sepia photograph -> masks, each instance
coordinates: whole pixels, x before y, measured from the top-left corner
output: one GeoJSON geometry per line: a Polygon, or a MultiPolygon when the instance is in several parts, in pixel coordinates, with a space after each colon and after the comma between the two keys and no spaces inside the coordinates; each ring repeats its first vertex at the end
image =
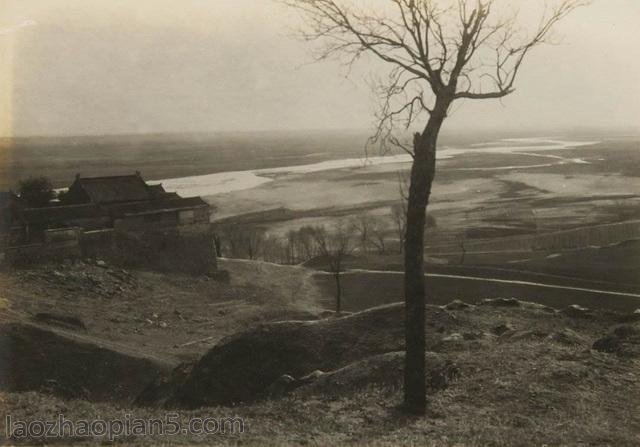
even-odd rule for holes
{"type": "Polygon", "coordinates": [[[640,439],[640,0],[0,0],[0,445],[445,446],[635,446],[640,439]]]}

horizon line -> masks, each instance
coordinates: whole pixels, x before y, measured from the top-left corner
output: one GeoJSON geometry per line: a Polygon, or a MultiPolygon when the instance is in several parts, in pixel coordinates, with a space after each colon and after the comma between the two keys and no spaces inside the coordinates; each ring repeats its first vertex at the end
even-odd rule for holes
{"type": "MultiPolygon", "coordinates": [[[[322,133],[335,132],[372,133],[372,128],[352,127],[334,128],[328,127],[323,128],[278,129],[234,130],[164,131],[134,132],[116,132],[76,134],[29,134],[0,136],[0,140],[39,139],[61,139],[115,137],[128,137],[198,135],[206,136],[238,134],[283,133],[322,133]]],[[[640,132],[640,126],[634,125],[599,126],[577,125],[564,125],[566,126],[524,127],[511,126],[507,127],[493,127],[489,126],[473,127],[457,126],[447,129],[443,129],[443,134],[454,132],[532,132],[536,131],[543,132],[591,131],[640,132]]],[[[408,129],[404,132],[412,132],[416,130],[408,129]]]]}

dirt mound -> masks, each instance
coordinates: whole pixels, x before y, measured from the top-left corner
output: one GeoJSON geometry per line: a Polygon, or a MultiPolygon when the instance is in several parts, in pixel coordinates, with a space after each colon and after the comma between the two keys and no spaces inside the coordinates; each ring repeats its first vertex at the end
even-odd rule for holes
{"type": "MultiPolygon", "coordinates": [[[[224,339],[201,358],[179,384],[159,380],[169,392],[171,396],[160,396],[152,389],[145,390],[144,396],[155,396],[155,401],[148,399],[143,403],[150,404],[166,402],[166,406],[192,408],[201,406],[226,405],[254,400],[283,375],[299,378],[316,370],[332,371],[368,357],[404,350],[403,334],[404,305],[392,304],[341,318],[316,321],[296,321],[262,324],[251,330],[224,339]]],[[[445,310],[429,305],[426,324],[428,349],[433,350],[441,344],[440,336],[436,331],[445,332],[444,327],[455,324],[455,318],[445,310]]]]}
{"type": "Polygon", "coordinates": [[[78,398],[93,401],[127,402],[144,388],[158,374],[166,370],[166,366],[145,358],[139,358],[125,354],[69,336],[29,324],[13,323],[0,324],[0,389],[13,392],[38,391],[67,398],[78,398]]]}
{"type": "MultiPolygon", "coordinates": [[[[292,385],[297,388],[295,394],[301,396],[332,396],[339,398],[361,391],[370,387],[381,386],[396,388],[401,386],[403,378],[404,352],[392,352],[371,357],[350,364],[335,371],[321,374],[316,374],[310,378],[298,387],[295,381],[292,385]]],[[[430,352],[425,354],[426,366],[426,380],[429,390],[440,390],[446,388],[449,383],[458,373],[457,367],[442,354],[430,352]]]]}

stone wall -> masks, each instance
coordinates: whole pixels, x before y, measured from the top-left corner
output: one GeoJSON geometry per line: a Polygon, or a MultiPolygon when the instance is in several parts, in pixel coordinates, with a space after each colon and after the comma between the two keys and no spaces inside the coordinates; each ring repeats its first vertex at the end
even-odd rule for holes
{"type": "Polygon", "coordinates": [[[52,229],[44,231],[44,242],[32,244],[12,246],[5,249],[5,261],[10,265],[17,267],[24,267],[35,263],[74,258],[78,258],[82,256],[80,240],[83,231],[79,228],[64,228],[60,229],[52,229]]]}
{"type": "Polygon", "coordinates": [[[113,229],[107,229],[83,232],[80,228],[67,228],[45,231],[44,242],[10,247],[5,249],[5,261],[12,266],[23,267],[36,263],[69,258],[91,258],[102,259],[110,263],[124,267],[177,272],[192,274],[206,274],[215,272],[217,267],[213,235],[208,224],[197,223],[180,225],[134,225],[135,219],[113,229]]]}
{"type": "Polygon", "coordinates": [[[116,255],[114,261],[129,267],[148,268],[161,271],[175,271],[192,274],[205,274],[214,272],[216,268],[216,257],[212,234],[208,225],[183,225],[171,228],[159,228],[134,231],[130,230],[125,232],[117,231],[115,237],[116,255]]]}

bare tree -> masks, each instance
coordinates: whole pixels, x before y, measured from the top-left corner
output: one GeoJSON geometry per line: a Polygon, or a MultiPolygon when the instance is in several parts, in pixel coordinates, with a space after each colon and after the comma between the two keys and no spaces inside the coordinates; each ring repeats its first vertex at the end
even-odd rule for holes
{"type": "Polygon", "coordinates": [[[535,47],[546,42],[554,25],[580,5],[586,4],[584,0],[557,0],[554,8],[545,10],[536,29],[529,34],[518,25],[517,14],[502,15],[494,9],[494,0],[388,0],[381,2],[357,2],[345,0],[281,0],[301,12],[308,26],[302,32],[303,39],[323,42],[316,58],[342,57],[349,66],[365,55],[371,55],[386,63],[390,69],[386,80],[377,87],[382,102],[378,115],[379,123],[372,141],[404,150],[412,157],[405,240],[405,334],[406,342],[404,399],[406,411],[423,415],[426,409],[425,365],[424,361],[425,331],[424,227],[426,211],[436,170],[436,150],[439,133],[453,103],[461,99],[477,100],[502,98],[514,92],[516,80],[525,59],[535,47]],[[408,131],[415,124],[421,128],[409,143],[394,132],[398,125],[408,131]]]}
{"type": "Polygon", "coordinates": [[[469,220],[469,212],[465,210],[464,217],[464,223],[462,228],[460,232],[456,236],[456,240],[460,248],[461,252],[460,260],[459,261],[460,265],[464,265],[465,260],[467,252],[467,234],[468,230],[466,225],[469,220]]]}
{"type": "Polygon", "coordinates": [[[391,206],[391,214],[394,225],[399,242],[399,251],[401,255],[404,251],[406,230],[406,222],[407,212],[406,202],[401,201],[391,206]]]}
{"type": "Polygon", "coordinates": [[[287,233],[288,259],[288,264],[296,264],[297,258],[297,247],[299,235],[297,231],[293,230],[289,230],[287,233]]]}
{"type": "Polygon", "coordinates": [[[371,232],[371,217],[366,214],[359,214],[353,218],[352,224],[355,232],[358,237],[360,249],[363,253],[367,253],[369,251],[371,232]]]}
{"type": "Polygon", "coordinates": [[[341,221],[339,221],[333,231],[328,232],[322,227],[316,227],[315,236],[322,256],[326,258],[330,271],[334,277],[336,285],[336,313],[340,313],[342,309],[342,294],[341,275],[344,269],[344,260],[354,249],[354,237],[353,226],[341,221]]]}
{"type": "Polygon", "coordinates": [[[382,255],[386,254],[387,250],[386,246],[387,234],[389,230],[388,220],[379,218],[371,218],[370,225],[370,242],[376,249],[378,254],[382,255]]]}
{"type": "Polygon", "coordinates": [[[236,225],[228,225],[219,229],[217,234],[218,240],[216,244],[220,246],[225,247],[223,251],[226,256],[237,258],[247,258],[251,260],[255,260],[260,256],[265,238],[265,232],[263,229],[254,227],[243,227],[236,225]]]}
{"type": "Polygon", "coordinates": [[[303,226],[298,230],[298,234],[299,256],[305,261],[316,257],[319,253],[315,236],[317,228],[313,226],[303,226]]]}
{"type": "Polygon", "coordinates": [[[265,238],[265,231],[260,228],[251,227],[246,229],[243,234],[244,238],[243,237],[244,246],[248,259],[252,260],[256,260],[260,256],[263,246],[265,238]]]}

